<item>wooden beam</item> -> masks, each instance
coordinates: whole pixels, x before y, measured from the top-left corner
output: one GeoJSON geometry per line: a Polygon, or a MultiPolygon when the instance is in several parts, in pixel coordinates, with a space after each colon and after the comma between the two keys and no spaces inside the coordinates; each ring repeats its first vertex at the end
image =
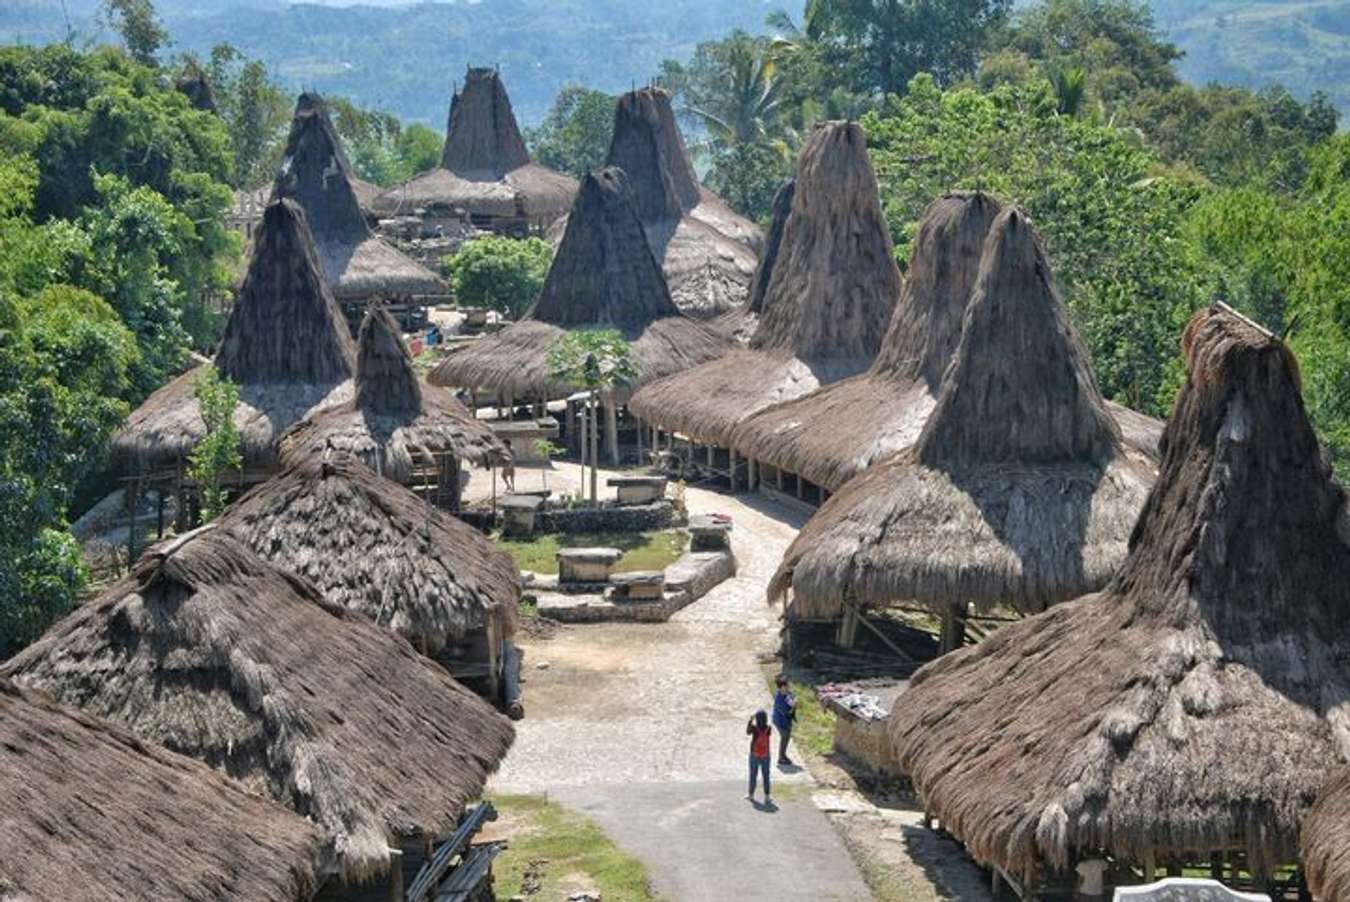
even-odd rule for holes
{"type": "Polygon", "coordinates": [[[737,456],[734,447],[729,449],[729,468],[730,488],[733,495],[737,490],[737,456]]]}

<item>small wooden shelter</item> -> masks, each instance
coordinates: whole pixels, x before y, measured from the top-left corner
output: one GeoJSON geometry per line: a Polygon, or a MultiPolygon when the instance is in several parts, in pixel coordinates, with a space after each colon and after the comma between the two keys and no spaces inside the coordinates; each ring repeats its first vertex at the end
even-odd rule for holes
{"type": "Polygon", "coordinates": [[[429,843],[452,834],[466,803],[478,797],[514,738],[511,723],[399,637],[329,601],[309,582],[263,561],[223,529],[208,525],[148,550],[127,577],[55,625],[43,638],[0,666],[0,674],[47,691],[58,700],[123,724],[143,739],[203,761],[261,795],[272,797],[306,817],[318,828],[322,844],[319,873],[334,880],[321,899],[358,899],[362,885],[394,881],[419,867],[429,843]]]}
{"type": "Polygon", "coordinates": [[[374,300],[415,304],[426,298],[447,296],[449,290],[442,279],[373,234],[361,209],[351,168],[321,96],[307,91],[298,100],[282,164],[273,187],[272,198],[293,199],[305,210],[324,275],[336,299],[357,321],[366,304],[374,300]]]}
{"type": "Polygon", "coordinates": [[[361,614],[408,639],[417,648],[494,702],[501,700],[504,646],[514,632],[521,590],[520,575],[510,556],[472,527],[435,508],[405,488],[379,476],[346,453],[308,456],[243,497],[216,522],[264,559],[313,583],[331,603],[361,614]]]}
{"type": "Polygon", "coordinates": [[[630,343],[639,374],[638,384],[695,367],[730,348],[731,341],[708,326],[685,317],[673,302],[664,277],[645,239],[628,180],[622,170],[607,167],[586,176],[539,298],[520,321],[447,356],[430,375],[431,383],[486,391],[506,399],[544,401],[567,397],[574,389],[553,379],[547,355],[556,341],[571,330],[616,329],[630,343]]]}
{"type": "MultiPolygon", "coordinates": [[[[324,280],[303,211],[295,203],[285,200],[269,204],[255,242],[254,252],[214,360],[215,368],[239,387],[240,401],[233,419],[241,434],[243,466],[236,481],[240,488],[263,480],[278,467],[274,445],[279,433],[314,410],[352,399],[355,352],[346,324],[324,280]]],[[[110,446],[113,471],[134,479],[135,493],[149,486],[162,494],[171,490],[185,496],[192,487],[183,479],[188,455],[207,432],[194,392],[204,368],[197,366],[160,388],[132,413],[110,446]]]]}
{"type": "Polygon", "coordinates": [[[371,207],[381,217],[419,215],[430,221],[457,220],[465,216],[478,228],[519,235],[544,229],[569,211],[579,187],[575,180],[531,161],[500,75],[494,68],[468,68],[463,87],[452,95],[441,166],[420,174],[408,182],[379,193],[371,207]]]}
{"type": "Polygon", "coordinates": [[[699,184],[675,120],[668,91],[650,86],[620,96],[616,106],[613,134],[605,165],[623,169],[633,191],[637,213],[678,308],[691,318],[712,319],[742,307],[756,267],[756,252],[763,241],[759,227],[732,210],[725,202],[699,184]]]}
{"type": "Polygon", "coordinates": [[[358,337],[354,398],[317,411],[287,430],[278,441],[279,455],[284,464],[305,457],[320,457],[330,451],[354,455],[377,473],[409,487],[436,504],[455,511],[459,506],[461,465],[465,462],[488,466],[510,456],[503,442],[444,388],[423,384],[413,367],[412,360],[395,322],[382,307],[373,307],[367,312],[358,337]]]}
{"type": "Polygon", "coordinates": [[[1156,474],[1153,462],[1124,443],[1090,372],[1088,357],[1052,287],[1049,265],[1030,221],[1015,207],[1000,213],[989,233],[960,339],[933,411],[912,449],[851,479],[810,519],[786,553],[770,586],[770,597],[790,596],[788,620],[849,618],[865,607],[915,601],[944,616],[944,650],[959,646],[967,606],[1010,605],[1028,613],[1103,586],[1125,557],[1130,532],[1156,474]]]}
{"type": "MultiPolygon", "coordinates": [[[[982,861],[1032,888],[1088,859],[1108,859],[1146,884],[1156,868],[1206,867],[1230,883],[1254,882],[1266,892],[1273,872],[1297,857],[1300,826],[1332,769],[1350,753],[1350,616],[1350,560],[1344,491],[1334,478],[1304,407],[1296,361],[1283,342],[1223,307],[1196,313],[1182,342],[1189,372],[1162,438],[1162,470],[1132,534],[1130,555],[1105,591],[1059,605],[920,670],[891,712],[891,734],[901,764],[921,794],[925,809],[982,861]]],[[[1326,879],[1317,833],[1304,848],[1319,879],[1326,879]]]]}
{"type": "Polygon", "coordinates": [[[665,432],[678,433],[710,447],[730,448],[735,426],[754,413],[866,370],[876,354],[902,286],[861,128],[855,123],[836,122],[818,126],[802,150],[791,206],[777,251],[765,257],[756,281],[765,281],[761,313],[748,349],[738,349],[700,367],[652,383],[635,394],[629,408],[645,422],[665,432]]]}
{"type": "Polygon", "coordinates": [[[0,899],[28,902],[145,900],[149,902],[221,902],[230,898],[263,902],[308,902],[317,886],[318,837],[312,825],[275,802],[258,797],[199,762],[145,742],[112,723],[57,704],[42,693],[0,678],[0,867],[0,899]]]}

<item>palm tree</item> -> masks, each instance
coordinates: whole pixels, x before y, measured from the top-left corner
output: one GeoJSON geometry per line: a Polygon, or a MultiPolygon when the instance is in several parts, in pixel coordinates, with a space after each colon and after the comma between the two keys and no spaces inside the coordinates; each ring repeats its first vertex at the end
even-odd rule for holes
{"type": "Polygon", "coordinates": [[[1069,65],[1059,62],[1049,62],[1045,64],[1045,73],[1055,92],[1057,100],[1057,110],[1060,114],[1073,117],[1079,113],[1085,99],[1087,73],[1083,66],[1069,65]]]}
{"type": "Polygon", "coordinates": [[[778,59],[769,46],[748,36],[743,40],[728,42],[725,79],[715,94],[711,93],[699,104],[690,106],[689,111],[701,121],[713,142],[724,147],[732,147],[749,143],[772,143],[780,137],[779,117],[783,82],[778,73],[778,59]]]}

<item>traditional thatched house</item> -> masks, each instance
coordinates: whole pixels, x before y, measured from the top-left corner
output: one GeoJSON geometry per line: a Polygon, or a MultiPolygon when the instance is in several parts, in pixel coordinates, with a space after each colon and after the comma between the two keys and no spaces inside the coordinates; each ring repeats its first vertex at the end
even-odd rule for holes
{"type": "Polygon", "coordinates": [[[0,678],[0,827],[0,900],[116,902],[130,898],[152,902],[217,902],[240,898],[264,902],[307,902],[317,884],[318,840],[312,825],[274,802],[259,798],[196,761],[143,742],[121,727],[58,705],[43,694],[0,678]]]}
{"type": "Polygon", "coordinates": [[[196,758],[305,815],[318,829],[322,842],[320,873],[338,878],[322,899],[355,898],[360,884],[394,882],[419,866],[428,842],[450,835],[465,804],[478,796],[514,738],[510,722],[395,635],[325,599],[309,582],[262,561],[225,530],[209,525],[147,551],[126,578],[55,625],[43,638],[0,667],[0,675],[47,690],[61,701],[124,724],[142,738],[196,758]]]}
{"type": "Polygon", "coordinates": [[[796,178],[788,178],[776,191],[771,207],[770,227],[764,239],[759,260],[750,287],[748,299],[744,305],[720,316],[713,323],[714,327],[735,337],[738,341],[748,344],[758,325],[759,317],[762,312],[774,268],[780,252],[787,221],[791,213],[796,186],[796,178]]]}
{"type": "Polygon", "coordinates": [[[673,303],[664,278],[646,242],[624,172],[609,167],[586,176],[540,296],[520,321],[445,358],[431,374],[433,384],[481,389],[508,399],[542,401],[568,396],[573,389],[552,379],[547,354],[556,341],[571,330],[616,329],[630,342],[639,374],[638,384],[688,369],[711,359],[730,347],[730,339],[683,315],[673,303]]]}
{"type": "MultiPolygon", "coordinates": [[[[1054,607],[919,671],[891,714],[891,734],[903,768],[911,775],[926,808],[980,860],[1032,884],[1069,871],[1084,859],[1110,857],[1118,866],[1173,867],[1209,864],[1227,878],[1239,867],[1261,880],[1296,857],[1301,822],[1332,768],[1350,752],[1350,671],[1344,650],[1350,646],[1350,561],[1344,492],[1334,479],[1304,408],[1296,363],[1285,344],[1224,308],[1196,313],[1186,332],[1184,347],[1189,373],[1163,436],[1162,471],[1132,534],[1130,555],[1105,591],[1054,607]]],[[[1325,861],[1315,840],[1307,852],[1320,879],[1325,861]]]]}
{"type": "Polygon", "coordinates": [[[819,125],[802,150],[791,207],[776,254],[765,256],[759,278],[769,269],[757,326],[748,349],[738,349],[710,363],[648,385],[634,396],[629,407],[644,421],[663,431],[681,434],[704,445],[730,449],[734,427],[754,413],[868,369],[902,287],[861,127],[849,122],[819,125]]]}
{"type": "Polygon", "coordinates": [[[303,457],[320,457],[330,451],[355,455],[376,472],[414,489],[431,501],[454,511],[459,506],[461,462],[489,465],[510,456],[503,442],[444,388],[423,384],[413,368],[412,359],[396,325],[383,308],[371,307],[359,332],[354,398],[317,411],[283,433],[277,444],[282,461],[290,462],[303,457]]]}
{"type": "MultiPolygon", "coordinates": [[[[736,451],[769,471],[783,471],[832,492],[868,467],[913,445],[936,403],[942,377],[960,338],[963,315],[977,277],[984,241],[1002,205],[984,193],[946,195],[933,202],[925,212],[915,237],[905,284],[878,355],[867,373],[831,384],[801,398],[770,407],[741,422],[732,436],[736,451]]],[[[1107,407],[1120,426],[1126,442],[1155,458],[1162,423],[1107,401],[1107,407]]]]}
{"type": "Polygon", "coordinates": [[[1030,221],[1015,207],[999,215],[988,236],[960,339],[932,413],[912,449],[853,478],[812,517],[789,548],[769,589],[776,598],[791,590],[788,620],[832,619],[867,606],[916,601],[944,616],[944,648],[959,646],[966,606],[1008,604],[1028,613],[1103,586],[1125,557],[1129,534],[1155,475],[1152,461],[1125,445],[1091,375],[1087,356],[1054,291],[1049,267],[1030,221]]]}
{"type": "Polygon", "coordinates": [[[498,71],[487,68],[468,68],[463,88],[452,96],[441,165],[377,196],[371,207],[381,217],[420,215],[429,223],[466,217],[479,228],[520,235],[547,227],[570,209],[578,189],[577,181],[531,161],[498,71]]]}
{"type": "Polygon", "coordinates": [[[334,452],[329,460],[317,455],[306,458],[244,496],[216,522],[263,558],[312,582],[331,603],[362,614],[403,636],[462,681],[469,681],[491,701],[501,699],[505,643],[514,632],[521,589],[519,573],[511,558],[477,530],[430,505],[405,488],[380,477],[348,455],[334,452]]]}
{"type": "Polygon", "coordinates": [[[298,100],[281,169],[274,184],[272,197],[293,199],[305,209],[323,271],[336,299],[352,314],[359,314],[371,300],[417,304],[422,298],[444,296],[448,290],[443,280],[373,234],[362,212],[350,166],[322,99],[315,93],[303,93],[298,100]]]}
{"type": "MultiPolygon", "coordinates": [[[[218,371],[239,386],[240,401],[234,417],[242,439],[243,467],[236,481],[241,486],[261,481],[276,469],[275,441],[282,431],[316,409],[352,399],[355,352],[346,324],[323,278],[303,212],[290,200],[270,204],[257,236],[254,252],[213,363],[218,371]]],[[[184,490],[183,474],[189,453],[207,432],[194,392],[204,367],[195,367],[158,390],[131,414],[123,430],[112,440],[111,457],[114,470],[137,479],[137,487],[153,486],[159,493],[184,490]]]]}
{"type": "Polygon", "coordinates": [[[1300,856],[1307,884],[1315,899],[1329,902],[1350,898],[1350,769],[1339,770],[1320,794],[1313,808],[1302,824],[1300,843],[1300,856]]]}
{"type": "Polygon", "coordinates": [[[637,212],[676,306],[689,316],[706,320],[735,311],[743,305],[756,267],[755,254],[763,239],[758,227],[729,208],[721,199],[700,185],[689,160],[673,114],[668,92],[651,86],[621,96],[616,106],[613,135],[605,165],[623,169],[633,190],[637,212]]]}

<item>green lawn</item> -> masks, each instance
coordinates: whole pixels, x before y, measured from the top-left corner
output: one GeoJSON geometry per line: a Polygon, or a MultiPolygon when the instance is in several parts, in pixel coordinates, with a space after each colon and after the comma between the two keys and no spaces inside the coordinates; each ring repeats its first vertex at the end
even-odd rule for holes
{"type": "Polygon", "coordinates": [[[637,859],[625,853],[591,820],[538,795],[501,795],[490,798],[503,820],[510,824],[507,847],[495,861],[493,867],[496,897],[504,900],[522,894],[527,872],[532,872],[540,887],[530,897],[545,900],[566,898],[565,892],[576,891],[576,882],[588,884],[606,900],[624,900],[628,902],[660,902],[651,890],[645,868],[637,859]]]}
{"type": "Polygon", "coordinates": [[[556,574],[558,571],[556,553],[563,547],[613,547],[624,551],[624,556],[613,572],[628,572],[642,570],[662,570],[679,558],[687,548],[688,538],[684,532],[672,530],[659,532],[619,533],[542,534],[525,541],[497,536],[498,545],[510,553],[519,569],[542,574],[556,574]]]}

